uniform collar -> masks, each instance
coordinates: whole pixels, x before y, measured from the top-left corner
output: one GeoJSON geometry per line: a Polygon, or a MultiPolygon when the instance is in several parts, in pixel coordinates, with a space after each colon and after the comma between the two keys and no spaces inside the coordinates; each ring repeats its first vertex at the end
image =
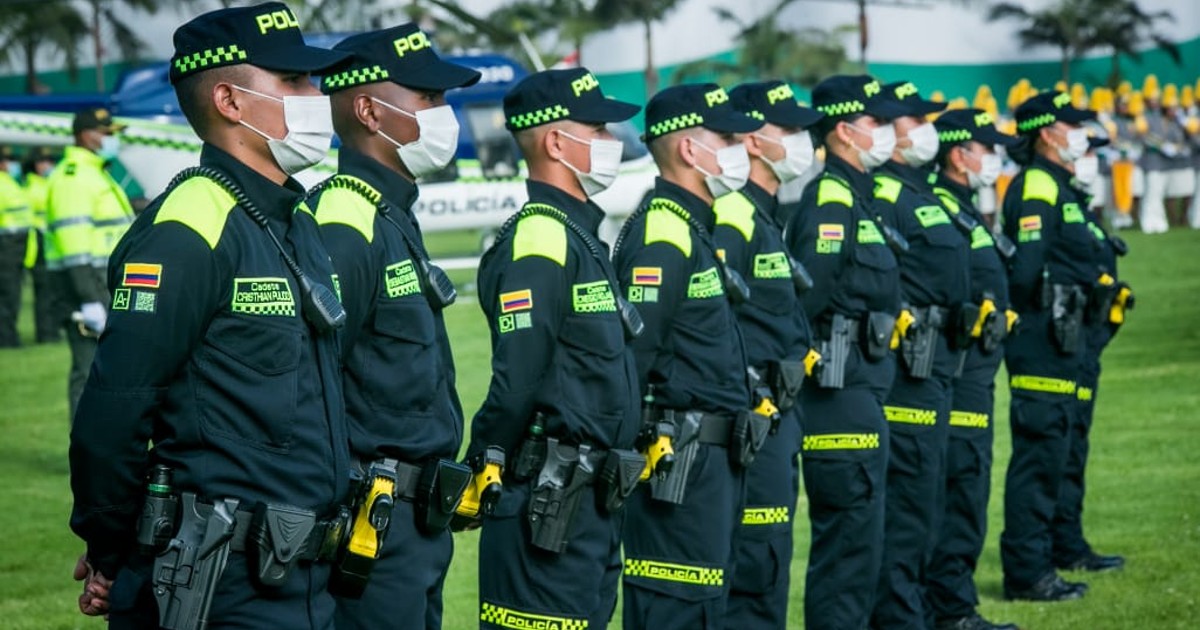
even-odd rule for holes
{"type": "Polygon", "coordinates": [[[865,200],[873,197],[874,183],[871,173],[860,171],[841,158],[827,151],[826,156],[826,170],[832,174],[846,181],[850,186],[853,192],[865,200]]]}
{"type": "Polygon", "coordinates": [[[940,171],[937,176],[936,185],[949,191],[960,201],[970,202],[974,196],[974,192],[969,186],[961,184],[952,180],[940,171]]]}
{"type": "Polygon", "coordinates": [[[305,189],[297,181],[289,177],[282,185],[278,185],[247,166],[223,150],[206,142],[202,147],[200,161],[201,166],[214,167],[228,176],[255,204],[262,213],[277,220],[288,221],[298,205],[304,199],[305,189]]]}
{"type": "Polygon", "coordinates": [[[779,204],[776,196],[769,193],[763,188],[749,179],[741,191],[753,204],[758,211],[760,211],[773,220],[778,220],[777,212],[779,204]]]}
{"type": "Polygon", "coordinates": [[[916,187],[922,182],[927,181],[927,171],[919,167],[915,167],[910,165],[893,160],[889,160],[876,171],[880,173],[886,174],[899,180],[910,187],[916,187]]]}
{"type": "Polygon", "coordinates": [[[65,146],[63,161],[87,164],[100,168],[104,167],[106,160],[101,156],[87,148],[75,145],[65,146]]]}
{"type": "Polygon", "coordinates": [[[376,160],[359,151],[343,146],[339,153],[339,164],[338,173],[358,178],[377,190],[390,205],[408,212],[417,199],[419,192],[418,187],[399,173],[376,160]]]}
{"type": "Polygon", "coordinates": [[[1039,154],[1034,156],[1031,166],[1037,167],[1050,173],[1057,181],[1070,183],[1073,176],[1065,167],[1053,162],[1039,154]]]}
{"type": "Polygon", "coordinates": [[[567,215],[569,219],[593,235],[597,235],[599,227],[605,216],[603,211],[595,204],[589,200],[583,201],[556,187],[547,183],[530,179],[526,181],[529,202],[548,205],[561,211],[567,215]]]}
{"type": "Polygon", "coordinates": [[[680,186],[657,175],[655,181],[654,196],[668,199],[680,204],[693,218],[711,232],[715,224],[715,216],[711,204],[707,203],[701,198],[680,186]]]}

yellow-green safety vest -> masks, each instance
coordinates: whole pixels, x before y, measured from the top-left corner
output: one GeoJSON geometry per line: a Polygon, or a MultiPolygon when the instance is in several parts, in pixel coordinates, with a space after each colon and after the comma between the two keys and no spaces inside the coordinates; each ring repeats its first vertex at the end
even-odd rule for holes
{"type": "Polygon", "coordinates": [[[70,146],[48,180],[46,249],[45,256],[48,270],[85,265],[104,268],[114,248],[134,218],[132,207],[122,188],[104,169],[105,159],[86,148],[70,146]]]}

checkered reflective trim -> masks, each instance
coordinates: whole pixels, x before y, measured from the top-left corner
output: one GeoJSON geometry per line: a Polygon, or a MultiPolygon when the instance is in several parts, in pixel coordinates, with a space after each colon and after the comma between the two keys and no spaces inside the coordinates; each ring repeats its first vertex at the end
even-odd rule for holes
{"type": "Polygon", "coordinates": [[[551,630],[585,630],[589,628],[589,623],[587,619],[562,617],[528,613],[485,602],[481,602],[480,622],[491,624],[504,628],[551,630]]]}
{"type": "Polygon", "coordinates": [[[570,115],[569,109],[561,105],[554,105],[539,110],[516,115],[509,118],[509,125],[514,129],[519,130],[555,121],[566,117],[570,115]]]}
{"type": "Polygon", "coordinates": [[[688,113],[658,122],[650,126],[649,131],[649,137],[654,138],[669,133],[703,124],[704,120],[702,115],[695,113],[688,113]]]}
{"type": "Polygon", "coordinates": [[[807,451],[830,450],[857,450],[874,449],[880,447],[879,433],[852,433],[850,434],[828,434],[808,435],[804,436],[802,450],[807,451]]]}
{"type": "Polygon", "coordinates": [[[355,85],[378,82],[389,78],[390,72],[378,65],[367,68],[357,68],[325,77],[323,81],[323,87],[327,90],[337,90],[347,88],[355,85]]]}
{"type": "Polygon", "coordinates": [[[703,567],[682,564],[627,558],[625,561],[624,576],[638,577],[703,586],[724,586],[724,569],[703,567]]]}
{"type": "Polygon", "coordinates": [[[1018,127],[1019,131],[1024,132],[1039,128],[1056,122],[1056,116],[1052,113],[1045,113],[1022,122],[1018,123],[1018,127]]]}
{"type": "Polygon", "coordinates": [[[862,101],[856,100],[818,106],[816,109],[828,116],[833,117],[842,116],[865,111],[865,105],[862,101]]]}
{"type": "Polygon", "coordinates": [[[950,143],[963,142],[971,140],[972,136],[971,132],[966,130],[957,129],[940,132],[938,134],[939,141],[943,143],[950,143]]]}
{"type": "Polygon", "coordinates": [[[743,510],[742,525],[751,526],[779,524],[789,522],[789,508],[786,506],[776,506],[772,507],[748,507],[743,510]]]}
{"type": "Polygon", "coordinates": [[[950,414],[950,418],[949,422],[950,426],[985,429],[989,426],[989,415],[985,413],[952,410],[950,414]]]}
{"type": "Polygon", "coordinates": [[[201,51],[175,59],[173,63],[176,69],[181,75],[215,66],[242,62],[246,61],[248,57],[247,53],[236,45],[229,45],[201,51]]]}
{"type": "Polygon", "coordinates": [[[935,425],[937,420],[937,414],[935,410],[890,406],[884,406],[885,417],[889,422],[893,422],[922,425],[935,425]]]}
{"type": "Polygon", "coordinates": [[[765,121],[765,116],[761,112],[756,110],[745,112],[745,114],[751,117],[761,121],[765,121]]]}

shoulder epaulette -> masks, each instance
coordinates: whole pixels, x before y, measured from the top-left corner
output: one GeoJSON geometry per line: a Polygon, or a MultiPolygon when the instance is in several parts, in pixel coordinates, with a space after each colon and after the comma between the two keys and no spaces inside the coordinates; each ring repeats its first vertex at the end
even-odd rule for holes
{"type": "Polygon", "coordinates": [[[752,201],[740,191],[735,191],[720,197],[715,200],[713,208],[715,215],[715,221],[717,225],[727,225],[739,231],[748,243],[752,239],[755,228],[754,214],[756,209],[752,201]]]}
{"type": "Polygon", "coordinates": [[[675,246],[687,257],[691,257],[692,247],[692,239],[688,223],[684,216],[688,216],[686,211],[676,203],[664,198],[655,198],[650,200],[648,209],[646,213],[645,236],[645,244],[649,245],[655,242],[665,242],[675,246]]]}
{"type": "Polygon", "coordinates": [[[1059,193],[1059,185],[1052,175],[1042,169],[1030,168],[1024,172],[1024,182],[1022,199],[1026,201],[1033,200],[1041,200],[1053,206],[1057,205],[1059,193]]]}
{"type": "Polygon", "coordinates": [[[932,190],[946,208],[949,211],[956,214],[961,211],[961,207],[957,199],[951,191],[943,187],[937,186],[932,189],[932,190]]]}
{"type": "Polygon", "coordinates": [[[186,180],[172,189],[162,203],[155,217],[154,225],[170,221],[179,222],[191,229],[204,239],[211,249],[215,249],[221,237],[231,211],[236,205],[234,198],[222,187],[208,178],[197,176],[186,180]]]}
{"type": "Polygon", "coordinates": [[[514,230],[512,250],[514,261],[531,256],[540,256],[553,261],[562,266],[566,266],[568,243],[566,226],[561,222],[546,214],[526,214],[518,219],[514,230]]]}
{"type": "Polygon", "coordinates": [[[897,200],[903,187],[903,183],[899,179],[884,175],[875,175],[875,189],[874,194],[875,198],[883,200],[894,204],[897,200]]]}
{"type": "Polygon", "coordinates": [[[830,177],[823,177],[819,182],[817,194],[817,205],[820,206],[830,203],[838,203],[849,207],[853,207],[853,194],[850,188],[843,182],[837,179],[830,177]]]}
{"type": "Polygon", "coordinates": [[[358,231],[368,243],[372,243],[376,210],[376,200],[369,199],[355,189],[337,185],[339,175],[324,184],[315,212],[315,217],[318,225],[342,224],[358,231]]]}

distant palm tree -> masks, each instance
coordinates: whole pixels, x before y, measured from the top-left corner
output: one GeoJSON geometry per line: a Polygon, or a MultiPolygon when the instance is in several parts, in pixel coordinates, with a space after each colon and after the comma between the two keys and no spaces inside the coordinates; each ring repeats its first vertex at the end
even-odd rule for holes
{"type": "Polygon", "coordinates": [[[1059,49],[1062,81],[1070,83],[1070,64],[1093,46],[1094,31],[1092,23],[1096,16],[1088,13],[1093,0],[1061,0],[1042,9],[1031,11],[1020,5],[1004,2],[992,5],[987,16],[989,21],[1011,20],[1022,23],[1016,34],[1023,47],[1051,46],[1059,49]]]}
{"type": "Polygon", "coordinates": [[[40,54],[49,49],[62,56],[69,75],[73,80],[77,74],[79,58],[79,42],[85,39],[90,32],[87,22],[69,2],[32,0],[27,2],[6,2],[0,6],[0,61],[7,65],[13,63],[14,57],[19,57],[24,67],[26,92],[32,94],[44,90],[37,78],[37,63],[40,54]]]}
{"type": "Polygon", "coordinates": [[[1144,12],[1134,0],[1095,0],[1097,7],[1093,13],[1093,40],[1097,47],[1108,47],[1112,49],[1110,74],[1108,78],[1109,86],[1115,88],[1121,82],[1120,57],[1126,55],[1139,62],[1142,48],[1147,43],[1153,43],[1155,47],[1163,49],[1178,65],[1182,62],[1181,52],[1176,42],[1153,29],[1155,24],[1161,21],[1169,24],[1175,20],[1171,11],[1144,12]]]}
{"type": "Polygon", "coordinates": [[[647,100],[658,91],[658,73],[654,64],[652,27],[654,23],[660,21],[679,4],[681,0],[597,0],[594,11],[597,18],[602,24],[640,23],[643,27],[645,50],[644,80],[647,100]]]}

